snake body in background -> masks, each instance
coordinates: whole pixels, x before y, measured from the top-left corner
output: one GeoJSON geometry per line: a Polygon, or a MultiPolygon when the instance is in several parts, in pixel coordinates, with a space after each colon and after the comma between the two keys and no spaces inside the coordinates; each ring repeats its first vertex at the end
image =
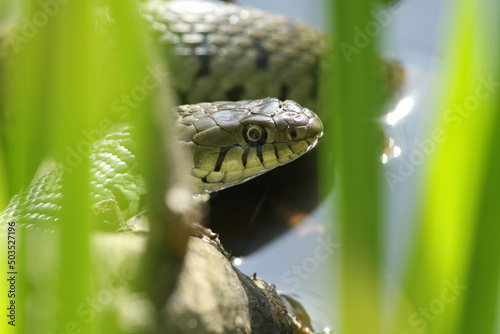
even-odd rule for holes
{"type": "MultiPolygon", "coordinates": [[[[314,100],[319,53],[318,32],[301,24],[292,22],[282,17],[228,3],[216,3],[200,1],[167,2],[149,1],[142,9],[144,17],[150,21],[160,40],[174,45],[173,75],[173,82],[182,101],[189,103],[218,100],[245,100],[234,102],[219,102],[184,105],[175,108],[177,140],[190,152],[188,172],[192,177],[196,193],[212,192],[246,181],[282,164],[288,163],[311,149],[322,134],[322,123],[313,112],[293,101],[281,101],[267,96],[296,99],[302,104],[314,100]],[[246,99],[265,98],[258,100],[246,99]]],[[[132,127],[125,126],[93,144],[91,176],[92,201],[95,205],[111,200],[116,202],[125,221],[141,211],[141,198],[146,192],[145,182],[139,173],[135,145],[131,137],[132,127]]],[[[57,222],[60,209],[62,180],[65,166],[60,166],[37,181],[25,191],[15,196],[0,217],[0,223],[15,220],[29,228],[42,229],[49,228],[46,223],[57,222]]]]}

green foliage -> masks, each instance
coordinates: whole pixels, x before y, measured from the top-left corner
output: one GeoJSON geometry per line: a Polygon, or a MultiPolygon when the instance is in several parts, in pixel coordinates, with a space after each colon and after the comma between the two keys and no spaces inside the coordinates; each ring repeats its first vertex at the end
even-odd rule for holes
{"type": "MultiPolygon", "coordinates": [[[[325,122],[325,139],[330,142],[323,153],[335,151],[337,200],[334,204],[339,208],[338,220],[341,248],[339,296],[333,296],[332,300],[340,299],[342,333],[496,333],[498,306],[500,211],[497,202],[500,189],[499,146],[498,131],[500,126],[498,84],[499,80],[498,29],[490,4],[460,1],[450,5],[453,10],[452,20],[448,22],[445,60],[446,68],[441,79],[442,92],[430,111],[436,118],[432,129],[438,129],[445,139],[427,160],[419,206],[415,232],[410,241],[410,255],[402,261],[407,269],[403,282],[392,282],[399,293],[389,317],[382,317],[382,301],[389,296],[381,283],[384,273],[382,256],[387,243],[379,237],[385,233],[378,217],[384,216],[381,212],[379,170],[374,158],[379,151],[374,123],[380,99],[374,77],[376,37],[362,47],[355,43],[355,33],[363,30],[371,20],[369,14],[374,2],[360,0],[351,2],[333,1],[336,43],[332,73],[325,91],[334,106],[331,111],[335,116],[325,122]]],[[[326,181],[333,173],[330,164],[323,164],[322,175],[326,181]]]]}
{"type": "Polygon", "coordinates": [[[436,117],[435,128],[443,130],[445,140],[438,147],[429,164],[421,204],[422,209],[412,255],[408,262],[407,278],[404,290],[413,311],[433,303],[443,305],[445,312],[432,316],[432,321],[422,322],[414,328],[414,333],[423,330],[427,333],[495,333],[498,293],[498,251],[500,211],[492,201],[498,193],[498,182],[500,171],[497,167],[498,150],[496,130],[499,124],[498,93],[495,89],[499,76],[498,57],[493,50],[498,50],[498,41],[486,37],[493,36],[491,26],[495,27],[493,19],[487,12],[491,10],[485,3],[477,4],[461,0],[456,5],[454,16],[448,29],[450,40],[446,58],[447,67],[442,78],[443,95],[441,100],[436,102],[436,117]],[[449,302],[443,298],[451,281],[458,289],[455,298],[449,302]],[[492,86],[483,85],[488,81],[493,82],[492,86]]]}
{"type": "MultiPolygon", "coordinates": [[[[376,40],[371,40],[362,46],[357,45],[357,27],[363,27],[370,19],[370,0],[364,1],[342,1],[334,2],[335,6],[333,13],[335,36],[335,50],[326,85],[322,110],[330,107],[325,113],[333,116],[325,119],[325,126],[323,144],[327,144],[322,156],[327,156],[334,152],[334,159],[338,175],[335,186],[339,195],[339,210],[341,255],[340,262],[340,306],[342,310],[342,324],[344,333],[377,333],[380,326],[380,283],[381,239],[379,214],[381,198],[378,185],[379,162],[377,156],[381,146],[381,138],[375,123],[371,121],[381,112],[381,96],[378,72],[379,68],[376,56],[376,40]],[[359,314],[363,314],[364,321],[359,321],[359,314]]],[[[333,177],[332,165],[326,162],[322,169],[322,179],[327,180],[333,177]]]]}
{"type": "MultiPolygon", "coordinates": [[[[99,314],[91,321],[83,315],[85,303],[101,291],[98,279],[99,258],[92,256],[91,245],[96,229],[90,208],[89,160],[90,143],[102,136],[114,123],[127,122],[136,126],[138,145],[149,149],[156,130],[151,128],[154,91],[148,91],[126,109],[121,99],[136,87],[140,87],[153,64],[154,51],[140,19],[136,3],[129,1],[16,1],[5,1],[2,8],[11,10],[2,14],[5,52],[2,62],[0,177],[2,184],[0,199],[3,208],[8,198],[30,185],[36,172],[45,161],[59,161],[68,171],[63,179],[63,198],[61,220],[57,230],[50,234],[17,229],[17,309],[16,332],[23,333],[80,332],[84,333],[119,332],[113,315],[99,314]]],[[[2,320],[2,333],[14,330],[2,320]]],[[[9,301],[2,293],[2,305],[9,301]]],[[[145,162],[151,155],[145,154],[145,162]]],[[[8,290],[2,284],[2,291],[8,290]]]]}

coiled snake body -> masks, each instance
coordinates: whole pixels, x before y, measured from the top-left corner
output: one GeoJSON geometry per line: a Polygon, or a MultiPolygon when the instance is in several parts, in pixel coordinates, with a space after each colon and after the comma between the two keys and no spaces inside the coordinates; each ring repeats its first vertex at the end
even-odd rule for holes
{"type": "MultiPolygon", "coordinates": [[[[282,17],[228,3],[213,3],[201,1],[171,2],[149,1],[142,10],[144,17],[150,21],[160,40],[173,44],[175,53],[171,65],[175,86],[182,101],[188,103],[203,101],[242,99],[236,102],[210,102],[182,105],[175,108],[177,141],[189,152],[189,173],[192,177],[196,194],[215,191],[244,182],[278,166],[294,160],[314,147],[323,130],[322,123],[312,111],[291,100],[282,101],[263,97],[293,98],[302,103],[313,103],[318,62],[317,32],[303,25],[291,22],[282,17]]],[[[93,144],[91,177],[92,199],[94,206],[110,199],[117,202],[125,220],[139,213],[141,197],[147,192],[144,181],[138,170],[134,144],[130,135],[132,127],[125,126],[93,144]]],[[[61,181],[65,169],[61,166],[40,179],[24,192],[15,196],[0,217],[0,228],[5,226],[5,222],[15,220],[29,228],[44,229],[44,223],[58,222],[61,200],[61,181]]]]}

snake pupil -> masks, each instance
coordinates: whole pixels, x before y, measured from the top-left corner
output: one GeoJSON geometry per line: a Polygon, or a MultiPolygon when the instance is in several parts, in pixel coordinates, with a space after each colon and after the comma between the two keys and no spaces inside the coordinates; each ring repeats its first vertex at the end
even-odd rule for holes
{"type": "Polygon", "coordinates": [[[247,135],[248,138],[253,141],[257,141],[260,139],[261,135],[261,134],[260,130],[254,127],[253,127],[248,130],[247,135]]]}
{"type": "Polygon", "coordinates": [[[266,129],[259,125],[253,124],[247,124],[244,129],[243,131],[243,135],[247,143],[253,146],[265,144],[267,139],[267,134],[266,129]]]}

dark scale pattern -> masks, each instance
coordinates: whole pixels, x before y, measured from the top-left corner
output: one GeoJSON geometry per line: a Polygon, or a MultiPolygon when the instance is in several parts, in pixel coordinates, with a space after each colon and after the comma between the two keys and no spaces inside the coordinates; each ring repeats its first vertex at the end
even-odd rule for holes
{"type": "Polygon", "coordinates": [[[282,99],[291,99],[311,109],[315,109],[317,80],[316,76],[323,40],[320,32],[312,28],[279,15],[267,13],[256,9],[240,6],[236,4],[199,1],[184,1],[182,2],[150,2],[143,9],[143,13],[147,20],[151,21],[155,31],[160,34],[160,39],[174,45],[174,52],[177,57],[172,57],[171,71],[174,79],[173,83],[179,94],[182,103],[198,103],[207,101],[257,99],[272,96],[282,99]]]}
{"type": "Polygon", "coordinates": [[[263,41],[261,40],[256,40],[255,44],[257,52],[257,56],[256,67],[259,70],[266,70],[269,66],[269,54],[262,46],[263,41]]]}
{"type": "Polygon", "coordinates": [[[200,67],[196,75],[196,77],[200,77],[207,76],[210,74],[210,63],[212,55],[208,52],[206,51],[209,51],[211,46],[207,41],[207,34],[205,33],[203,34],[199,34],[204,37],[203,38],[203,42],[195,46],[195,50],[200,50],[197,54],[198,59],[200,64],[200,67]]]}

